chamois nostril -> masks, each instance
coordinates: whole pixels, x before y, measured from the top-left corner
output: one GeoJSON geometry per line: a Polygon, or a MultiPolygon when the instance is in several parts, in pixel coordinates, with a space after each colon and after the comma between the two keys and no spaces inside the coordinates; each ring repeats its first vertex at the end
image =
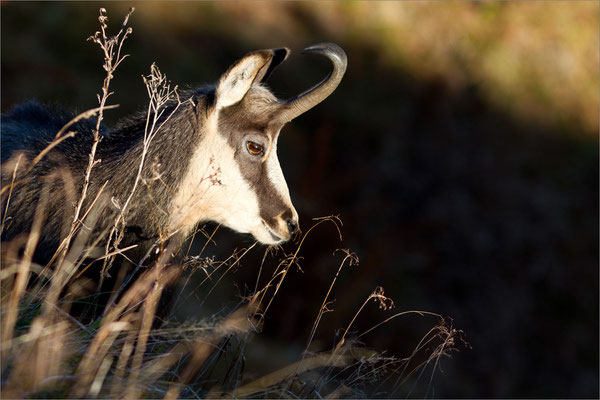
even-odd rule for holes
{"type": "Polygon", "coordinates": [[[288,219],[287,222],[288,229],[290,233],[290,235],[294,235],[298,229],[298,224],[296,220],[292,219],[288,219]]]}

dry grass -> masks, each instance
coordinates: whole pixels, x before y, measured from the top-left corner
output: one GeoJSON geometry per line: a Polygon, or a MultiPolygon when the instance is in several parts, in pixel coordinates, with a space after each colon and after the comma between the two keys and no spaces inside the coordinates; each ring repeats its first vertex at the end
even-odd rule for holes
{"type": "MultiPolygon", "coordinates": [[[[332,290],[345,265],[358,265],[358,257],[347,250],[317,313],[304,351],[296,362],[259,378],[248,378],[242,362],[249,336],[260,332],[267,313],[292,267],[300,268],[300,251],[309,234],[323,223],[333,223],[341,236],[341,220],[336,217],[317,218],[313,226],[300,236],[294,251],[283,256],[266,284],[259,289],[261,267],[254,292],[240,307],[221,319],[171,327],[167,324],[160,328],[155,325],[160,297],[168,286],[174,285],[186,265],[201,265],[194,270],[206,273],[203,283],[217,282],[205,291],[208,297],[220,280],[235,267],[256,244],[235,252],[227,260],[216,264],[201,255],[187,256],[182,263],[175,262],[171,255],[182,251],[168,240],[172,233],[165,232],[150,251],[157,253],[156,261],[128,286],[123,285],[113,294],[100,319],[85,323],[70,314],[72,303],[86,290],[77,279],[88,266],[90,258],[104,261],[103,272],[107,271],[126,250],[118,247],[123,234],[129,202],[140,183],[147,150],[158,130],[165,104],[174,97],[179,101],[177,91],[154,64],[145,80],[149,101],[143,151],[136,180],[111,229],[99,236],[107,238],[103,256],[91,255],[100,242],[91,235],[103,204],[101,190],[87,209],[83,209],[90,177],[97,162],[95,155],[97,146],[101,145],[100,124],[110,92],[109,85],[116,68],[127,55],[121,55],[122,44],[132,30],[126,26],[133,9],[128,13],[117,35],[108,37],[105,10],[100,10],[101,31],[90,38],[103,49],[106,75],[99,100],[101,106],[80,115],[58,132],[54,141],[30,163],[17,158],[11,183],[2,189],[2,229],[11,219],[6,214],[13,189],[18,185],[17,170],[27,172],[56,145],[75,134],[67,129],[80,119],[96,115],[97,122],[82,190],[77,198],[75,214],[66,231],[65,239],[48,265],[36,265],[31,261],[48,212],[46,205],[48,192],[43,190],[29,234],[2,245],[2,398],[43,397],[102,398],[257,397],[344,397],[361,395],[366,386],[395,381],[385,389],[394,391],[416,373],[432,365],[431,380],[441,358],[454,350],[461,333],[450,326],[437,314],[416,312],[436,317],[436,322],[408,358],[401,359],[364,348],[356,339],[395,318],[412,312],[397,313],[360,335],[355,335],[351,330],[358,316],[371,300],[386,310],[395,306],[379,287],[369,295],[350,321],[333,350],[311,355],[308,350],[325,313],[330,312],[332,290]]],[[[76,198],[67,174],[63,172],[66,191],[76,198]]],[[[207,245],[211,241],[214,233],[205,236],[207,245]]]]}

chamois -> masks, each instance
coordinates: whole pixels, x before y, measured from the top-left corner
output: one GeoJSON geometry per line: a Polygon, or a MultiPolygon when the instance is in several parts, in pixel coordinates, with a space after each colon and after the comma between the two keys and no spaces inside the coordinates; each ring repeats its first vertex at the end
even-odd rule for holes
{"type": "MultiPolygon", "coordinates": [[[[200,223],[213,221],[241,233],[249,233],[262,244],[275,245],[289,240],[298,229],[298,215],[294,207],[276,154],[279,132],[286,123],[320,103],[336,89],[346,71],[347,59],[343,50],[335,44],[323,43],[308,47],[303,51],[326,56],[334,67],[325,79],[303,93],[288,100],[278,100],[264,84],[273,69],[290,55],[287,48],[263,50],[250,53],[233,64],[221,77],[217,84],[189,91],[180,96],[181,101],[168,103],[147,153],[142,173],[143,182],[134,193],[124,216],[127,235],[120,246],[137,245],[140,253],[165,232],[173,240],[182,240],[200,223]]],[[[76,115],[28,102],[1,116],[2,152],[2,188],[12,185],[11,190],[3,190],[2,219],[5,223],[1,240],[6,242],[25,236],[31,231],[36,210],[44,198],[45,218],[33,260],[42,265],[47,264],[63,240],[74,213],[75,203],[83,185],[95,123],[95,117],[82,120],[70,127],[76,134],[53,148],[30,169],[27,164],[52,142],[57,132],[76,115]]],[[[92,210],[83,221],[80,229],[89,231],[89,243],[100,249],[136,179],[142,153],[146,113],[123,120],[112,130],[102,125],[96,157],[100,162],[93,168],[83,209],[92,210]]]]}

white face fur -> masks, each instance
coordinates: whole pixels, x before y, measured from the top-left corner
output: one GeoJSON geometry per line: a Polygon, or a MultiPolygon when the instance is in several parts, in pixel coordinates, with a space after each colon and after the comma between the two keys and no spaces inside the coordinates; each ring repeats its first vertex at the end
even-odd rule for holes
{"type": "Polygon", "coordinates": [[[278,244],[289,239],[291,235],[286,221],[290,218],[297,222],[298,216],[292,204],[287,186],[276,153],[277,134],[273,140],[264,141],[269,138],[266,134],[259,138],[257,134],[248,135],[252,142],[259,142],[264,148],[264,155],[257,156],[247,152],[247,137],[237,141],[237,148],[232,140],[219,131],[219,110],[215,110],[207,119],[207,128],[203,139],[195,152],[179,190],[173,201],[169,231],[181,230],[188,233],[198,222],[212,221],[222,224],[240,233],[250,233],[261,243],[272,245],[278,244]],[[267,175],[257,182],[249,181],[242,171],[243,166],[252,163],[261,164],[267,175]],[[277,198],[277,208],[264,206],[265,201],[273,203],[273,197],[277,198]],[[274,210],[273,215],[265,214],[265,208],[274,210]],[[256,190],[257,186],[261,188],[266,190],[256,190]]]}
{"type": "Polygon", "coordinates": [[[291,202],[289,192],[276,154],[279,131],[284,124],[276,122],[279,104],[276,98],[259,83],[269,67],[275,53],[263,51],[251,54],[234,64],[222,77],[215,91],[215,99],[203,123],[202,139],[194,153],[188,169],[171,205],[169,232],[179,231],[188,232],[199,222],[212,221],[222,224],[240,233],[250,233],[259,241],[265,244],[274,245],[290,239],[297,226],[298,215],[291,202]]]}

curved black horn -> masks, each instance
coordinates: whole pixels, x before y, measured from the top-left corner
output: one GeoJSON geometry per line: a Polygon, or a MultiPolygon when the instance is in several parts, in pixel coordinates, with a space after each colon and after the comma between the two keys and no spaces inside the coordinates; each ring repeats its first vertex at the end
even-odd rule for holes
{"type": "Polygon", "coordinates": [[[325,56],[332,62],[333,68],[332,72],[322,81],[316,85],[295,97],[290,99],[283,104],[283,109],[281,113],[281,118],[284,123],[289,121],[312,108],[330,95],[338,86],[346,70],[347,64],[347,57],[342,48],[335,44],[331,43],[321,43],[310,46],[304,49],[303,53],[317,53],[325,56]]]}

